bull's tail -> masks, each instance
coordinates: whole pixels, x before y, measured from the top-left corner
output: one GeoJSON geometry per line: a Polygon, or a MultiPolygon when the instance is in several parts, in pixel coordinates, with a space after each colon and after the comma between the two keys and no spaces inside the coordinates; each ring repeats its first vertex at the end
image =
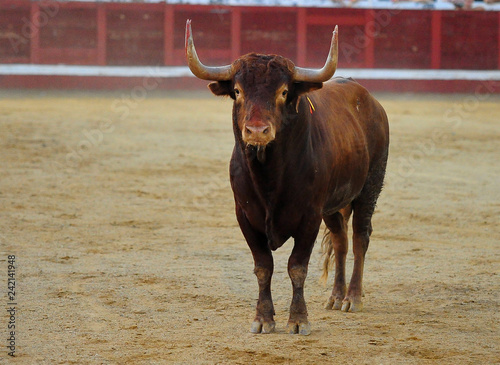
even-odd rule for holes
{"type": "Polygon", "coordinates": [[[347,238],[348,224],[352,211],[352,205],[350,204],[340,210],[339,212],[342,218],[342,229],[339,236],[335,237],[333,233],[327,228],[325,230],[321,247],[322,247],[322,251],[323,265],[322,263],[323,272],[320,281],[324,284],[326,284],[328,277],[328,273],[333,269],[335,264],[335,260],[334,239],[342,239],[346,240],[343,244],[347,245],[347,238]]]}
{"type": "Polygon", "coordinates": [[[325,228],[324,234],[321,246],[322,250],[322,261],[323,259],[322,267],[323,271],[321,276],[320,281],[323,285],[326,285],[328,277],[329,271],[333,270],[334,262],[334,253],[333,240],[333,236],[329,229],[325,228]]]}

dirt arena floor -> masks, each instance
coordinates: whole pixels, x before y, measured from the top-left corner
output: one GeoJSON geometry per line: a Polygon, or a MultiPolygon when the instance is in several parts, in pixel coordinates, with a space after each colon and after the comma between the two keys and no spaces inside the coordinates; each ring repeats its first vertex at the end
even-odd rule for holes
{"type": "Polygon", "coordinates": [[[39,364],[496,364],[500,363],[500,228],[500,97],[489,95],[376,95],[389,114],[392,136],[387,179],[374,219],[374,230],[365,268],[364,313],[346,313],[322,309],[332,287],[320,285],[320,250],[319,239],[313,253],[305,291],[313,331],[310,336],[288,335],[285,331],[292,288],[285,268],[292,241],[277,251],[273,290],[276,312],[277,334],[253,335],[249,331],[258,294],[251,255],[236,223],[227,169],[233,144],[229,100],[214,98],[206,91],[176,93],[160,92],[142,93],[138,90],[108,93],[0,91],[0,270],[2,307],[7,307],[8,255],[15,255],[16,299],[14,360],[8,356],[8,314],[5,310],[1,318],[0,363],[39,364]]]}

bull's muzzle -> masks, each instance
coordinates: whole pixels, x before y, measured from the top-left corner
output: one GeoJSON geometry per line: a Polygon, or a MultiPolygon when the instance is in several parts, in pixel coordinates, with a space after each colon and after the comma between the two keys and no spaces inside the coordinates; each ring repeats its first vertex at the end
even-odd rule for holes
{"type": "Polygon", "coordinates": [[[265,146],[269,143],[275,139],[275,131],[272,125],[258,124],[246,124],[243,129],[242,134],[243,141],[247,144],[257,146],[265,146]]]}

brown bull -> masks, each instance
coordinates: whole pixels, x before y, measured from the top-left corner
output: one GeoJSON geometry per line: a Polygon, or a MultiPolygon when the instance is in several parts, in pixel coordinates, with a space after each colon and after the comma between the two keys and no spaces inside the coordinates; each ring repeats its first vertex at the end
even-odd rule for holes
{"type": "Polygon", "coordinates": [[[259,297],[256,308],[256,316],[250,330],[255,333],[267,333],[275,330],[274,311],[271,293],[271,279],[273,272],[273,251],[283,245],[290,237],[294,237],[294,246],[288,262],[288,272],[292,283],[293,293],[288,324],[288,332],[307,335],[311,332],[303,292],[310,256],[323,219],[327,229],[323,245],[325,257],[323,276],[326,280],[331,260],[335,260],[335,275],[333,291],[325,307],[357,312],[362,309],[362,281],[364,261],[372,230],[371,219],[383,182],[388,154],[389,136],[387,117],[383,108],[362,86],[350,79],[338,78],[330,80],[335,71],[337,62],[337,28],[334,32],[329,55],[324,67],[318,70],[298,68],[288,59],[274,55],[247,54],[226,67],[208,67],[201,63],[196,53],[189,20],[186,28],[186,55],[190,69],[198,78],[215,81],[208,86],[215,95],[229,96],[234,100],[233,113],[233,125],[235,144],[230,165],[230,178],[235,200],[237,221],[253,255],[259,287],[259,297]],[[352,211],[354,268],[348,289],[345,278],[345,264],[348,247],[347,224],[352,211]]]}

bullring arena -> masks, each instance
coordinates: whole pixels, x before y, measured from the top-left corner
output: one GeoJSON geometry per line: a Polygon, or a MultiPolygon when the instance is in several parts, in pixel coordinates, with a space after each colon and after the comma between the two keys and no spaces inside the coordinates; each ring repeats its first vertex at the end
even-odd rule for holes
{"type": "MultiPolygon", "coordinates": [[[[347,313],[323,309],[332,287],[331,276],[326,287],[320,283],[320,236],[314,249],[304,290],[313,331],[308,337],[285,333],[292,290],[286,266],[293,242],[288,242],[274,254],[273,296],[276,312],[276,334],[258,335],[249,333],[258,293],[252,257],[237,224],[227,169],[234,143],[231,121],[231,99],[215,98],[207,89],[160,90],[166,79],[157,79],[137,83],[146,87],[110,91],[3,88],[0,92],[0,215],[0,265],[2,308],[15,307],[15,357],[9,357],[10,313],[0,316],[2,345],[0,363],[37,364],[423,364],[492,364],[500,362],[499,268],[500,262],[498,219],[500,212],[499,164],[500,138],[498,81],[481,81],[474,92],[449,94],[375,91],[374,95],[387,111],[391,130],[391,144],[386,181],[373,220],[374,229],[365,267],[363,313],[347,313]],[[15,298],[8,298],[9,260],[15,267],[15,298]]],[[[347,272],[352,272],[352,252],[348,253],[347,272]]],[[[338,76],[351,76],[345,68],[338,76]]]]}
{"type": "Polygon", "coordinates": [[[2,92],[0,102],[2,133],[1,225],[3,254],[16,254],[18,266],[19,363],[197,363],[201,364],[300,363],[311,364],[340,362],[418,364],[496,363],[499,359],[498,296],[499,291],[498,264],[499,165],[498,160],[500,129],[497,118],[500,99],[495,95],[470,106],[464,96],[377,94],[390,117],[392,138],[387,180],[374,217],[374,230],[365,270],[365,310],[360,313],[346,313],[322,309],[331,289],[320,285],[320,244],[315,245],[305,290],[313,332],[308,338],[285,334],[291,290],[286,267],[291,241],[275,253],[276,268],[273,285],[278,333],[258,336],[249,333],[257,293],[252,258],[235,220],[227,170],[233,143],[229,101],[216,99],[208,91],[192,93],[154,93],[134,105],[126,115],[114,113],[112,105],[122,98],[122,93],[2,92]],[[445,120],[447,110],[463,110],[463,120],[445,120]]]}

